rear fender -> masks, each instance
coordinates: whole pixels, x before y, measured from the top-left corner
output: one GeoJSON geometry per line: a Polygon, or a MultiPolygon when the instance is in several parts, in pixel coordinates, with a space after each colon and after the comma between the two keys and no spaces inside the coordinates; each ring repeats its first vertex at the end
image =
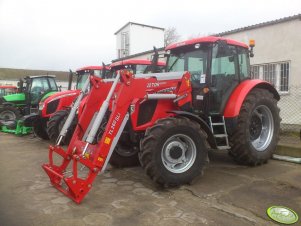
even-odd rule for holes
{"type": "Polygon", "coordinates": [[[206,124],[205,120],[197,116],[196,115],[189,112],[183,111],[171,111],[168,113],[173,113],[173,114],[189,118],[191,120],[195,121],[200,124],[201,128],[205,131],[208,137],[207,136],[207,140],[209,144],[212,149],[217,149],[217,146],[215,140],[214,135],[213,135],[211,130],[207,123],[206,124]]]}
{"type": "Polygon", "coordinates": [[[226,104],[224,111],[224,117],[227,118],[233,118],[238,116],[239,115],[242,104],[249,92],[255,88],[267,89],[269,91],[273,94],[276,100],[280,100],[280,97],[277,91],[271,84],[267,82],[262,80],[257,79],[255,80],[248,80],[244,81],[241,83],[235,88],[226,104]]]}

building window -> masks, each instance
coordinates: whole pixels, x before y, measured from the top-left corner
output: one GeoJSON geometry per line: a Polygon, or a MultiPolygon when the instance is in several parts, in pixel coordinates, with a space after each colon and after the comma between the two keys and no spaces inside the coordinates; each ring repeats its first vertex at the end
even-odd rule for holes
{"type": "Polygon", "coordinates": [[[265,64],[267,65],[263,65],[263,79],[274,85],[276,85],[276,64],[265,64]]]}
{"type": "Polygon", "coordinates": [[[289,63],[287,62],[283,63],[281,63],[280,66],[280,91],[288,91],[289,72],[289,63]]]}
{"type": "Polygon", "coordinates": [[[127,32],[122,32],[121,35],[121,57],[125,57],[129,55],[129,33],[127,32]]]}
{"type": "Polygon", "coordinates": [[[260,66],[256,65],[252,66],[251,67],[251,78],[254,79],[259,79],[260,78],[259,73],[260,66]]]}
{"type": "Polygon", "coordinates": [[[289,75],[290,71],[289,70],[290,66],[290,62],[278,62],[280,63],[275,63],[256,65],[252,65],[251,67],[251,71],[252,79],[262,79],[269,82],[269,83],[273,84],[278,91],[284,93],[289,91],[289,75]]]}

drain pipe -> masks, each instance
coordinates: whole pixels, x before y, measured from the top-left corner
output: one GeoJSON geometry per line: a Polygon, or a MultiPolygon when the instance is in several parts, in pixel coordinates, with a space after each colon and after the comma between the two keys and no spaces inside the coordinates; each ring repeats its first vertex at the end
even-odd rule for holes
{"type": "Polygon", "coordinates": [[[284,161],[295,163],[301,164],[301,158],[292,157],[288,156],[284,156],[273,154],[273,159],[284,161]]]}

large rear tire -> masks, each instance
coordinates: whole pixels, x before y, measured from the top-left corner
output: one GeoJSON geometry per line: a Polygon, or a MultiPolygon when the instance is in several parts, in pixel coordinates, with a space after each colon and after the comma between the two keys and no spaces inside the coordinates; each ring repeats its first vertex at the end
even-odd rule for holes
{"type": "Polygon", "coordinates": [[[9,121],[15,121],[19,120],[22,116],[19,110],[19,109],[16,108],[12,106],[4,106],[0,108],[0,120],[9,121]]]}
{"type": "Polygon", "coordinates": [[[260,165],[267,162],[272,156],[276,148],[279,137],[279,131],[281,119],[279,115],[280,110],[277,106],[277,102],[272,93],[264,89],[254,88],[248,95],[244,101],[239,114],[237,122],[238,124],[230,138],[231,149],[229,153],[234,159],[238,163],[246,165],[254,165],[252,166],[260,165]]]}
{"type": "MultiPolygon", "coordinates": [[[[47,124],[47,132],[49,137],[51,141],[55,143],[65,122],[68,116],[70,111],[68,110],[62,110],[58,111],[52,116],[47,124]]],[[[77,118],[75,118],[70,127],[65,137],[62,141],[61,143],[67,145],[69,145],[70,142],[77,123],[77,118]]]]}
{"type": "Polygon", "coordinates": [[[190,183],[195,178],[203,173],[203,170],[208,160],[208,149],[207,137],[198,123],[183,117],[169,117],[171,118],[160,119],[151,127],[147,129],[144,137],[140,144],[140,151],[139,156],[140,162],[146,173],[149,177],[157,183],[165,187],[170,187],[190,183]]]}

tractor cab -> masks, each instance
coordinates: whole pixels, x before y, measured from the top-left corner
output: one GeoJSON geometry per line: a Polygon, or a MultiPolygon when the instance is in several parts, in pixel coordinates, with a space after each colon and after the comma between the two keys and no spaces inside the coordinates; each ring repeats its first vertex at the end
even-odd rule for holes
{"type": "Polygon", "coordinates": [[[50,93],[56,92],[58,91],[58,87],[55,81],[55,77],[56,76],[52,75],[43,76],[29,76],[25,78],[25,90],[24,92],[26,97],[27,103],[31,105],[31,108],[37,108],[40,100],[47,95],[48,97],[50,93]]]}
{"type": "MultiPolygon", "coordinates": [[[[130,59],[128,60],[124,60],[115,62],[110,65],[111,70],[110,71],[110,75],[109,73],[108,77],[113,78],[116,76],[116,72],[119,70],[125,69],[129,71],[134,74],[142,74],[151,73],[152,71],[152,61],[148,60],[134,59],[130,59]]],[[[156,64],[156,72],[163,72],[165,68],[165,62],[159,61],[156,64]]]]}
{"type": "Polygon", "coordinates": [[[96,76],[101,78],[106,76],[109,72],[109,67],[103,66],[88,66],[78,69],[77,69],[75,74],[77,77],[76,85],[75,89],[78,90],[80,90],[90,75],[96,76]]]}
{"type": "Polygon", "coordinates": [[[234,89],[243,81],[250,78],[249,75],[249,69],[250,65],[249,60],[249,54],[250,52],[247,45],[236,41],[217,37],[204,37],[200,38],[194,39],[181,43],[182,46],[174,45],[167,47],[168,55],[166,70],[170,72],[189,71],[191,75],[192,90],[193,98],[193,111],[206,114],[222,114],[228,99],[234,89]]]}

